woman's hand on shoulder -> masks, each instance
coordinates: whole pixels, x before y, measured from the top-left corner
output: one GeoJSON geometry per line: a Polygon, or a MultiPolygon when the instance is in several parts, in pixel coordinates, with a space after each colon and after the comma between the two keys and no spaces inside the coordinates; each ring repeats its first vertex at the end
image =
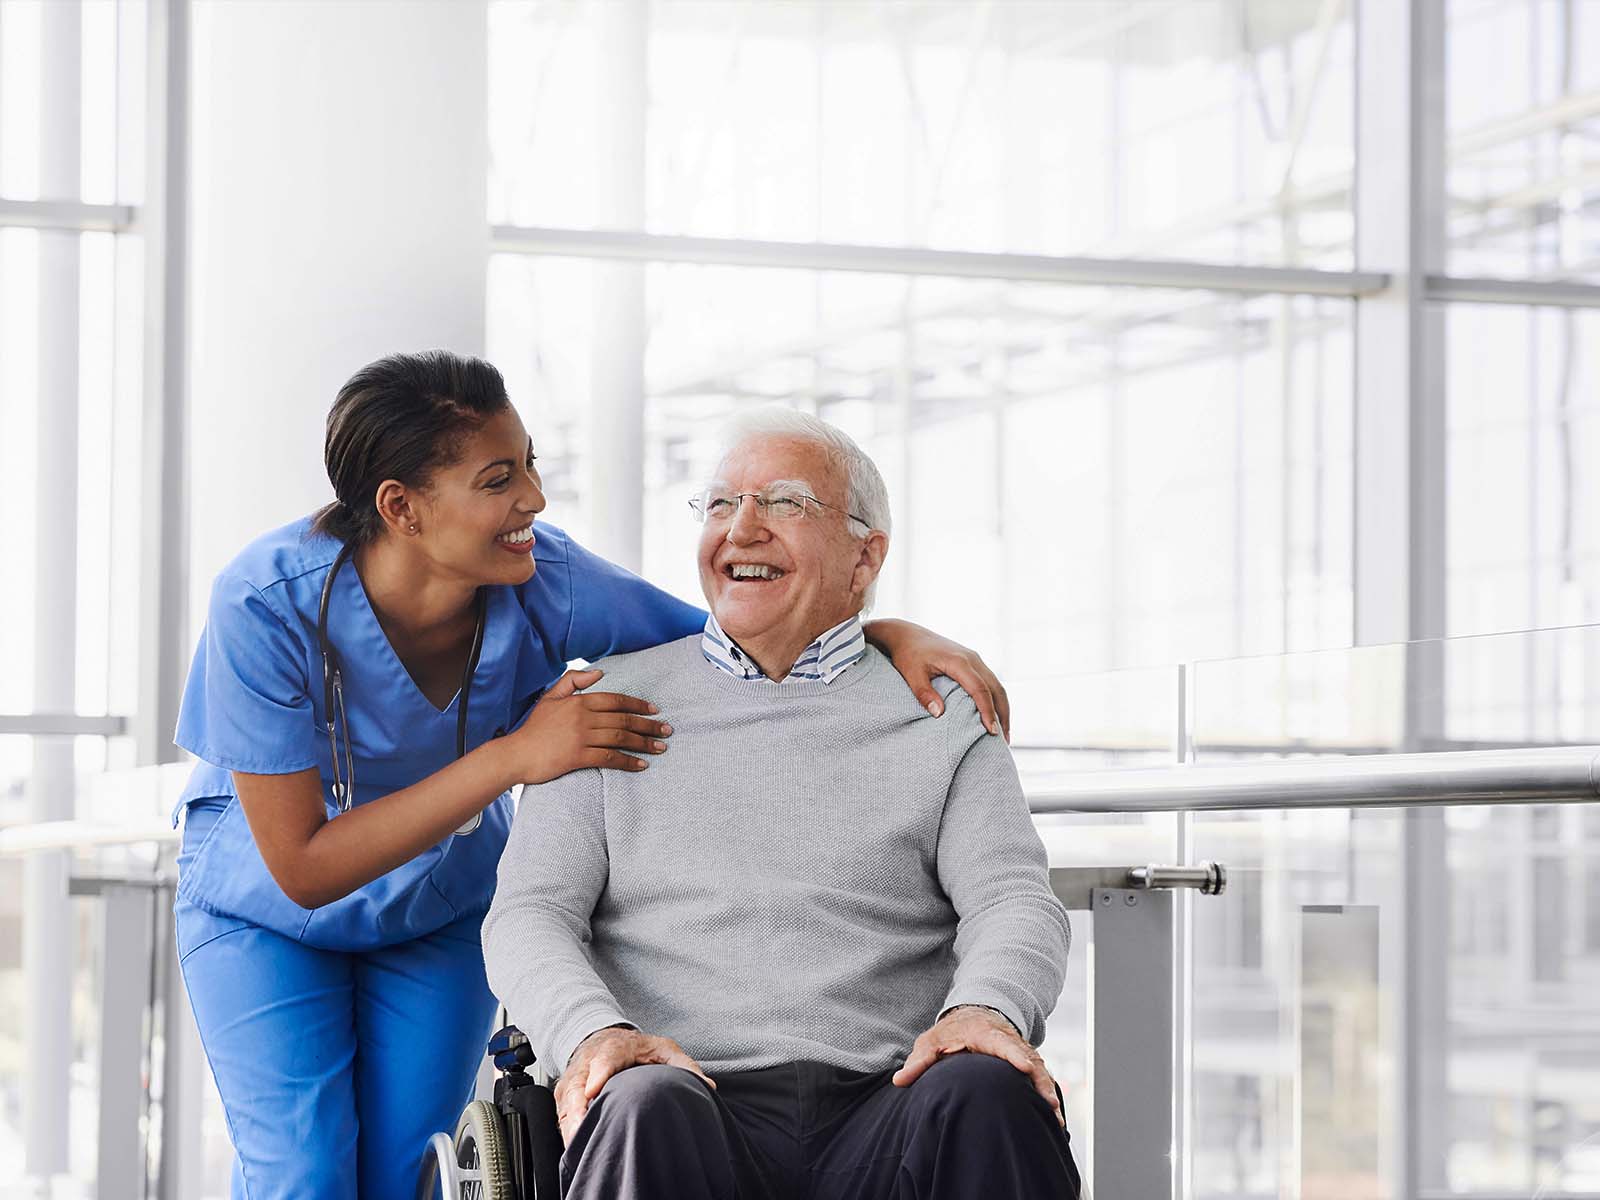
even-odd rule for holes
{"type": "Polygon", "coordinates": [[[664,753],[671,725],[656,718],[658,708],[647,701],[619,693],[580,691],[595,684],[603,674],[599,669],[569,670],[543,695],[523,724],[505,739],[505,751],[512,755],[512,768],[519,782],[544,783],[577,769],[600,767],[641,772],[648,766],[647,760],[636,756],[664,753]]]}
{"type": "Polygon", "coordinates": [[[934,676],[942,674],[954,680],[974,701],[987,732],[1010,739],[1010,707],[1008,694],[1000,680],[976,652],[906,620],[880,618],[864,623],[864,635],[884,652],[911,688],[919,703],[935,717],[943,716],[944,703],[931,681],[934,676]]]}

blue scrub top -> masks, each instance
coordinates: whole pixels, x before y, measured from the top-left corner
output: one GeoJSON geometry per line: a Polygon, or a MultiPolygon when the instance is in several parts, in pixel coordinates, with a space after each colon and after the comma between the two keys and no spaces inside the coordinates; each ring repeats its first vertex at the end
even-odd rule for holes
{"type": "MultiPolygon", "coordinates": [[[[316,625],[321,592],[342,542],[311,529],[309,517],[258,538],[218,575],[181,705],[175,742],[199,758],[177,810],[199,803],[219,813],[182,869],[178,895],[217,915],[242,919],[323,949],[362,950],[419,937],[488,908],[512,813],[509,792],[491,803],[475,833],[450,836],[414,859],[334,903],[309,911],[291,901],[271,877],[250,833],[229,772],[276,774],[319,769],[329,818],[336,816],[316,625]]],[[[703,628],[706,613],[581,548],[559,529],[542,522],[536,526],[535,573],[525,585],[488,587],[484,639],[469,702],[468,750],[520,724],[544,689],[561,676],[571,659],[593,660],[685,637],[703,628]]],[[[455,760],[458,696],[441,712],[420,692],[386,638],[352,563],[334,579],[327,632],[341,659],[358,805],[414,784],[455,760]]]]}

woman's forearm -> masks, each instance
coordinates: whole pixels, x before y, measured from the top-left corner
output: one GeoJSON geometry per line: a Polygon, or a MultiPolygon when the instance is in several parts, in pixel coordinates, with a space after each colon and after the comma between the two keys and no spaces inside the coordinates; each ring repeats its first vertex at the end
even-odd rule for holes
{"type": "Polygon", "coordinates": [[[340,899],[418,856],[470,820],[516,782],[506,750],[497,739],[480,747],[415,784],[363,804],[322,823],[304,842],[288,874],[294,890],[279,878],[286,893],[302,907],[315,908],[340,899]]]}

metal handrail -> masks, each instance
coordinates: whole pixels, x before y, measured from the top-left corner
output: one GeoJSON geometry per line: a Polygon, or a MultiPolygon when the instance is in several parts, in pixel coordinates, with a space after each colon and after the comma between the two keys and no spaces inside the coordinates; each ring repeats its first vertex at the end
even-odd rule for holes
{"type": "MultiPolygon", "coordinates": [[[[1030,808],[1035,815],[1073,813],[1125,813],[1555,803],[1600,801],[1600,745],[1311,758],[1276,761],[1103,770],[1030,776],[1026,787],[1030,808]]],[[[114,825],[62,820],[0,829],[0,858],[51,850],[177,842],[182,834],[167,824],[114,825]]]]}
{"type": "Polygon", "coordinates": [[[1225,764],[1123,769],[1041,775],[1030,779],[1027,793],[1032,813],[1130,813],[1349,807],[1419,807],[1452,805],[1593,802],[1600,800],[1600,746],[1585,746],[1362,756],[1225,764]]]}
{"type": "Polygon", "coordinates": [[[0,830],[0,858],[52,851],[70,851],[82,848],[104,848],[151,844],[173,844],[179,841],[182,832],[168,824],[117,825],[77,820],[63,820],[19,825],[0,830]]]}

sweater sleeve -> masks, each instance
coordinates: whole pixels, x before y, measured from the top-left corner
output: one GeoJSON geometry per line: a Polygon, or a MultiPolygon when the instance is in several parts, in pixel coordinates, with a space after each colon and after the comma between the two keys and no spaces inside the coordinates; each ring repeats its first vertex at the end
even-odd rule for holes
{"type": "MultiPolygon", "coordinates": [[[[1035,1046],[1043,1042],[1046,1019],[1060,996],[1070,942],[1070,927],[1065,909],[1050,889],[1046,853],[1032,822],[1010,750],[1000,738],[980,733],[962,755],[951,781],[938,838],[937,867],[939,881],[957,911],[956,972],[940,1011],[962,1004],[984,1005],[1000,1012],[1035,1046]]],[[[972,710],[971,701],[953,699],[945,720],[957,718],[959,705],[972,710]]]]}
{"type": "Polygon", "coordinates": [[[494,898],[482,928],[483,951],[489,983],[551,1074],[562,1072],[579,1042],[596,1029],[627,1022],[616,1000],[593,967],[589,952],[592,913],[607,883],[609,867],[604,826],[604,785],[599,771],[588,768],[524,790],[499,867],[494,898]]]}

